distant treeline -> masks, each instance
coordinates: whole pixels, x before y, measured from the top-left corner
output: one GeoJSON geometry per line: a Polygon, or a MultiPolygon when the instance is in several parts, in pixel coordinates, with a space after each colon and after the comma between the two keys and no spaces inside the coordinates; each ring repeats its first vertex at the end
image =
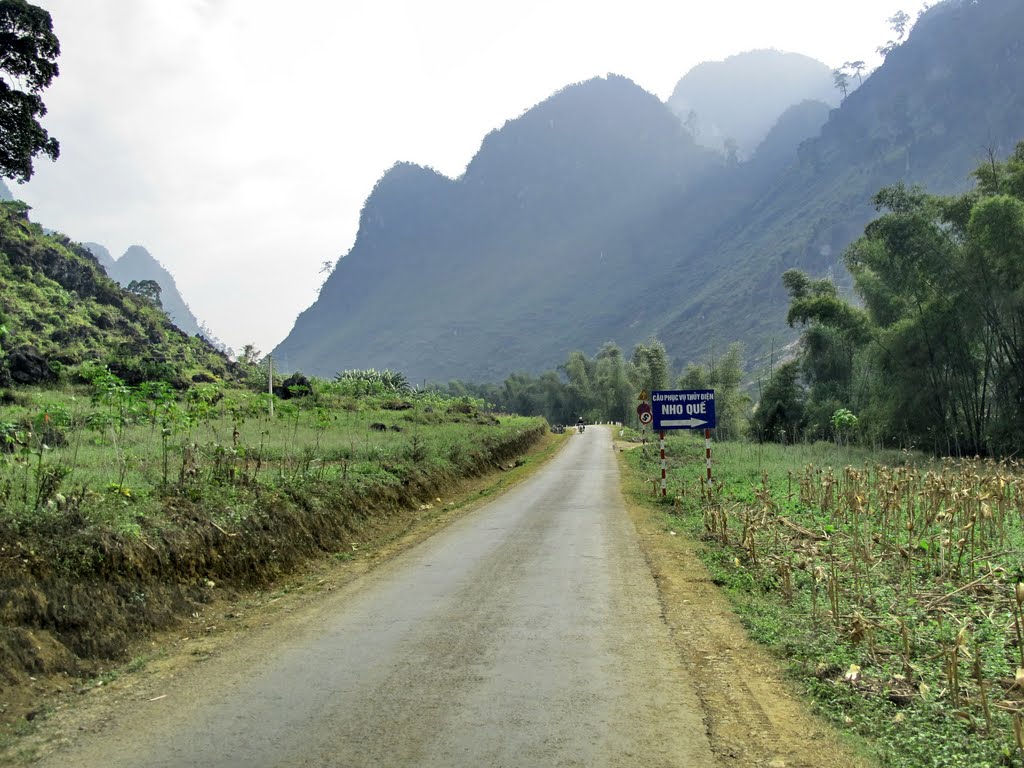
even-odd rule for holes
{"type": "Polygon", "coordinates": [[[689,365],[681,376],[673,373],[668,355],[663,344],[657,338],[636,346],[628,361],[617,344],[606,342],[592,359],[580,351],[573,351],[559,368],[536,376],[524,373],[512,374],[501,384],[474,384],[456,380],[441,388],[447,395],[479,397],[502,410],[528,415],[543,415],[551,424],[570,424],[581,416],[588,421],[614,421],[638,426],[635,409],[640,391],[666,390],[675,387],[687,389],[715,388],[719,439],[735,439],[745,435],[750,399],[739,391],[743,369],[741,344],[733,344],[722,357],[710,359],[707,364],[689,365]]]}

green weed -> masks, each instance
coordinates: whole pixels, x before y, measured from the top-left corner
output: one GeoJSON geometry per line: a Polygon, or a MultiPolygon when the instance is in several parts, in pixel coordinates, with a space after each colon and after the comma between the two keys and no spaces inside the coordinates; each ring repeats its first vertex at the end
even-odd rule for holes
{"type": "MultiPolygon", "coordinates": [[[[466,410],[464,400],[407,391],[382,390],[364,394],[353,393],[351,382],[314,382],[314,394],[279,402],[271,417],[267,395],[217,384],[196,385],[181,396],[160,382],[130,387],[104,367],[85,365],[78,373],[84,384],[59,391],[27,390],[20,402],[0,407],[0,529],[21,537],[59,538],[90,529],[138,538],[149,528],[173,524],[173,516],[164,512],[180,499],[206,507],[219,526],[240,526],[252,516],[264,494],[280,492],[305,497],[314,484],[351,488],[355,494],[370,498],[415,484],[420,477],[452,477],[479,474],[492,447],[525,431],[540,429],[541,420],[516,417],[480,420],[475,401],[466,410]]],[[[70,565],[89,562],[77,553],[62,560],[70,565]]]]}

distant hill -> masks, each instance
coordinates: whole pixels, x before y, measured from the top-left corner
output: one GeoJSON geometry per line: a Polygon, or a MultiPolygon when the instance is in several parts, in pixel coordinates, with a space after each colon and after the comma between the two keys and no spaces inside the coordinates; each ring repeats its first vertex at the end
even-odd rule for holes
{"type": "Polygon", "coordinates": [[[130,385],[161,378],[182,389],[193,382],[232,376],[236,366],[203,339],[189,336],[172,324],[165,313],[143,298],[126,292],[99,267],[94,256],[61,234],[47,234],[27,217],[22,203],[0,202],[0,324],[7,330],[0,338],[0,386],[53,382],[67,371],[91,362],[107,366],[130,385]]]}
{"type": "Polygon", "coordinates": [[[724,61],[705,62],[696,66],[678,82],[667,102],[668,106],[691,131],[699,144],[722,152],[727,139],[734,140],[741,159],[748,159],[787,109],[804,101],[815,101],[836,107],[839,99],[829,66],[807,56],[773,50],[756,50],[728,57],[724,61]]]}
{"type": "Polygon", "coordinates": [[[116,269],[116,262],[106,247],[100,244],[92,242],[82,242],[83,247],[92,254],[108,275],[116,280],[116,278],[113,273],[116,269]]]}
{"type": "Polygon", "coordinates": [[[555,367],[574,349],[594,351],[609,339],[626,348],[657,334],[679,366],[740,340],[754,358],[795,338],[784,322],[787,301],[779,278],[790,266],[847,280],[840,256],[874,214],[869,200],[881,186],[900,181],[923,184],[936,193],[963,190],[988,148],[1004,157],[1024,135],[1024,55],[1018,30],[1024,29],[1024,4],[1016,0],[946,0],[927,11],[902,45],[836,109],[800,99],[780,109],[746,162],[729,162],[721,153],[699,146],[668,107],[625,78],[612,76],[568,87],[487,137],[462,177],[452,180],[424,168],[399,163],[383,177],[365,204],[355,244],[274,354],[281,366],[327,375],[348,367],[387,367],[404,371],[414,380],[498,380],[519,369],[534,372],[555,367]]]}
{"type": "Polygon", "coordinates": [[[88,242],[83,244],[96,258],[110,276],[125,287],[133,281],[154,280],[161,288],[161,304],[174,324],[190,335],[197,335],[201,333],[198,321],[184,300],[171,273],[143,247],[138,245],[130,246],[120,258],[115,261],[111,256],[107,248],[97,243],[88,242]]]}
{"type": "MultiPolygon", "coordinates": [[[[628,326],[628,308],[619,306],[622,286],[644,284],[645,266],[638,248],[645,234],[628,228],[723,167],[721,157],[698,146],[662,102],[624,77],[610,76],[570,86],[488,136],[462,177],[452,181],[430,170],[406,164],[398,164],[382,178],[363,207],[356,243],[324,285],[316,303],[300,315],[291,333],[273,353],[282,366],[330,376],[342,368],[389,367],[404,370],[413,378],[502,377],[511,369],[562,360],[567,349],[604,342],[610,330],[628,326]]],[[[642,340],[644,329],[637,327],[634,336],[642,340]]]]}

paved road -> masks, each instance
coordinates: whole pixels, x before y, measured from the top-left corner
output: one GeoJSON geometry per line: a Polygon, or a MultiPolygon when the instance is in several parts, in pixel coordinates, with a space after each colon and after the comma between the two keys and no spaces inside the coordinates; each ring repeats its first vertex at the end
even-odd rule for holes
{"type": "Polygon", "coordinates": [[[78,753],[55,755],[48,764],[86,766],[268,766],[517,766],[683,766],[697,768],[714,765],[696,697],[681,667],[662,618],[656,588],[622,504],[609,428],[592,427],[569,438],[562,452],[534,477],[345,588],[326,596],[315,621],[298,622],[286,643],[258,649],[258,662],[238,670],[224,657],[205,661],[203,680],[168,690],[166,698],[124,715],[101,734],[81,742],[78,753]]]}

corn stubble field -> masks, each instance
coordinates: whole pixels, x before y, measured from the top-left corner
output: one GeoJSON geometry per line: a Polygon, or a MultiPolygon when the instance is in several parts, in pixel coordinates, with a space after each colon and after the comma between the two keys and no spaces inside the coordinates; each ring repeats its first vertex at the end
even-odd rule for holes
{"type": "MultiPolygon", "coordinates": [[[[726,587],[751,634],[780,654],[826,716],[866,737],[882,764],[896,766],[1024,766],[1024,462],[972,459],[934,460],[904,452],[875,453],[825,444],[791,447],[729,443],[714,445],[715,481],[710,493],[700,482],[704,469],[704,443],[686,435],[669,437],[670,474],[666,521],[699,539],[714,580],[726,587]]],[[[631,466],[639,479],[659,476],[656,450],[632,453],[631,466]]]]}

